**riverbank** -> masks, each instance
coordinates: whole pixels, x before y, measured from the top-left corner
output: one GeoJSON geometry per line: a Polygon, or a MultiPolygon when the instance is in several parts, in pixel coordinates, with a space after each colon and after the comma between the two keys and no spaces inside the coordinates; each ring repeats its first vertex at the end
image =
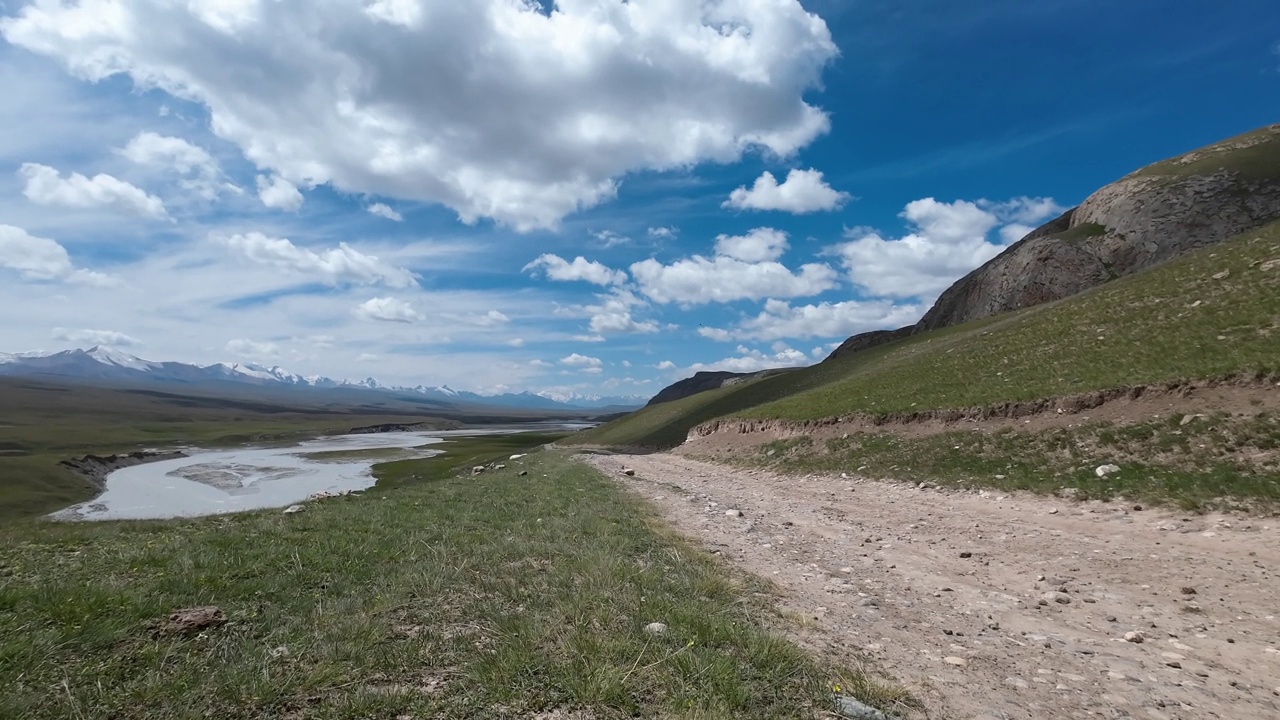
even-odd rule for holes
{"type": "Polygon", "coordinates": [[[648,505],[598,473],[556,452],[527,453],[550,437],[494,436],[460,439],[443,456],[378,465],[378,486],[367,494],[309,502],[299,514],[265,511],[177,521],[67,524],[27,521],[0,530],[0,709],[0,716],[32,718],[101,717],[247,718],[416,717],[583,719],[636,717],[747,718],[812,717],[832,707],[834,686],[883,706],[909,710],[907,696],[848,667],[814,660],[776,632],[792,622],[775,611],[769,584],[735,572],[669,531],[648,505]],[[166,620],[177,609],[212,606],[218,609],[195,614],[191,625],[166,620]],[[493,468],[473,477],[469,467],[482,464],[493,468]]]}
{"type": "Polygon", "coordinates": [[[60,465],[75,473],[100,490],[104,488],[108,476],[114,471],[143,464],[173,460],[186,457],[185,452],[178,450],[171,451],[139,451],[101,456],[92,454],[61,461],[60,465]]]}

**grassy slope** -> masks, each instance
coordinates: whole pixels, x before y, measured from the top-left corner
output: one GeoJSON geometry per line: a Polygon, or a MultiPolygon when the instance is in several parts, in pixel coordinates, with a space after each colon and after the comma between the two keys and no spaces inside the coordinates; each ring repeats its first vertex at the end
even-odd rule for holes
{"type": "Polygon", "coordinates": [[[1280,257],[1280,222],[1062,301],[923,334],[788,375],[727,388],[646,409],[574,437],[573,443],[665,447],[677,445],[696,424],[724,416],[801,421],[863,413],[880,414],[989,405],[1001,402],[1053,397],[1094,390],[1171,380],[1212,377],[1236,372],[1280,372],[1280,266],[1263,270],[1263,263],[1280,257]],[[1225,270],[1229,277],[1213,278],[1225,270]]]}
{"type": "Polygon", "coordinates": [[[1225,170],[1237,173],[1240,179],[1274,181],[1280,161],[1280,126],[1269,126],[1236,136],[1186,155],[1152,164],[1134,173],[1134,177],[1159,176],[1174,178],[1209,174],[1225,170]],[[1249,144],[1246,148],[1239,148],[1244,144],[1249,144]]]}
{"type": "Polygon", "coordinates": [[[379,486],[365,495],[313,503],[299,516],[270,511],[185,521],[87,524],[18,523],[0,531],[0,716],[30,718],[173,718],[560,717],[582,717],[761,718],[809,717],[828,702],[833,682],[881,705],[901,698],[850,673],[821,666],[765,628],[780,619],[765,604],[767,587],[734,574],[665,529],[646,505],[625,494],[608,478],[557,453],[540,453],[474,479],[450,471],[548,438],[477,439],[454,447],[448,456],[379,466],[379,486]],[[177,607],[220,605],[230,622],[198,635],[152,638],[145,627],[177,607]],[[655,620],[670,626],[667,636],[649,637],[642,628],[655,620]]]}

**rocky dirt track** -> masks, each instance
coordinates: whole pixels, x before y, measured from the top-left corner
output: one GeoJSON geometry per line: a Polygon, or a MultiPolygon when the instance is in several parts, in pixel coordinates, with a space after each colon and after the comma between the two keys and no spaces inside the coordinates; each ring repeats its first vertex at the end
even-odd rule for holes
{"type": "Polygon", "coordinates": [[[705,463],[673,453],[643,456],[590,456],[587,460],[657,505],[677,528],[744,569],[775,581],[784,590],[783,608],[806,619],[798,638],[815,651],[849,664],[868,657],[873,667],[893,676],[925,703],[928,717],[984,720],[1021,718],[1280,719],[1280,519],[1189,515],[1119,504],[1081,503],[1050,498],[950,491],[842,477],[790,477],[705,463]]]}

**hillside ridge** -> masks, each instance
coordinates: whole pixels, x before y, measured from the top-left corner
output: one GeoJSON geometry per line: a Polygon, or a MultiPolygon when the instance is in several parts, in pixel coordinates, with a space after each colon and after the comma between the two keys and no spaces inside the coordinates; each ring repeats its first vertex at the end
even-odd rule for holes
{"type": "MultiPolygon", "coordinates": [[[[1075,296],[1090,289],[1262,227],[1280,217],[1280,124],[1273,124],[1143,167],[1097,190],[1077,206],[1040,226],[947,288],[917,323],[894,329],[873,330],[849,337],[822,362],[830,362],[940,328],[950,327],[1075,296]]],[[[719,388],[719,384],[697,381],[695,375],[662,389],[649,404],[668,401],[719,388]]]]}
{"type": "Polygon", "coordinates": [[[914,333],[937,329],[1072,296],[1090,288],[1167,261],[1188,251],[1225,240],[1280,218],[1280,127],[1277,123],[1144,167],[1094,192],[1082,204],[1037,229],[948,288],[916,325],[914,333]]]}

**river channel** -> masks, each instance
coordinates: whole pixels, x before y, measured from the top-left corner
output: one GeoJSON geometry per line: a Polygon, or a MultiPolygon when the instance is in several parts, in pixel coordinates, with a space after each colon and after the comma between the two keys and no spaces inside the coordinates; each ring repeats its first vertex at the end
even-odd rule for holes
{"type": "Polygon", "coordinates": [[[118,469],[107,476],[104,492],[92,500],[54,513],[53,518],[63,520],[99,520],[158,519],[212,515],[291,505],[319,493],[340,493],[369,489],[376,483],[371,471],[372,465],[389,460],[428,457],[442,452],[438,446],[452,438],[523,431],[530,428],[364,434],[324,437],[285,447],[249,447],[234,449],[206,450],[183,448],[188,456],[118,469]]]}

